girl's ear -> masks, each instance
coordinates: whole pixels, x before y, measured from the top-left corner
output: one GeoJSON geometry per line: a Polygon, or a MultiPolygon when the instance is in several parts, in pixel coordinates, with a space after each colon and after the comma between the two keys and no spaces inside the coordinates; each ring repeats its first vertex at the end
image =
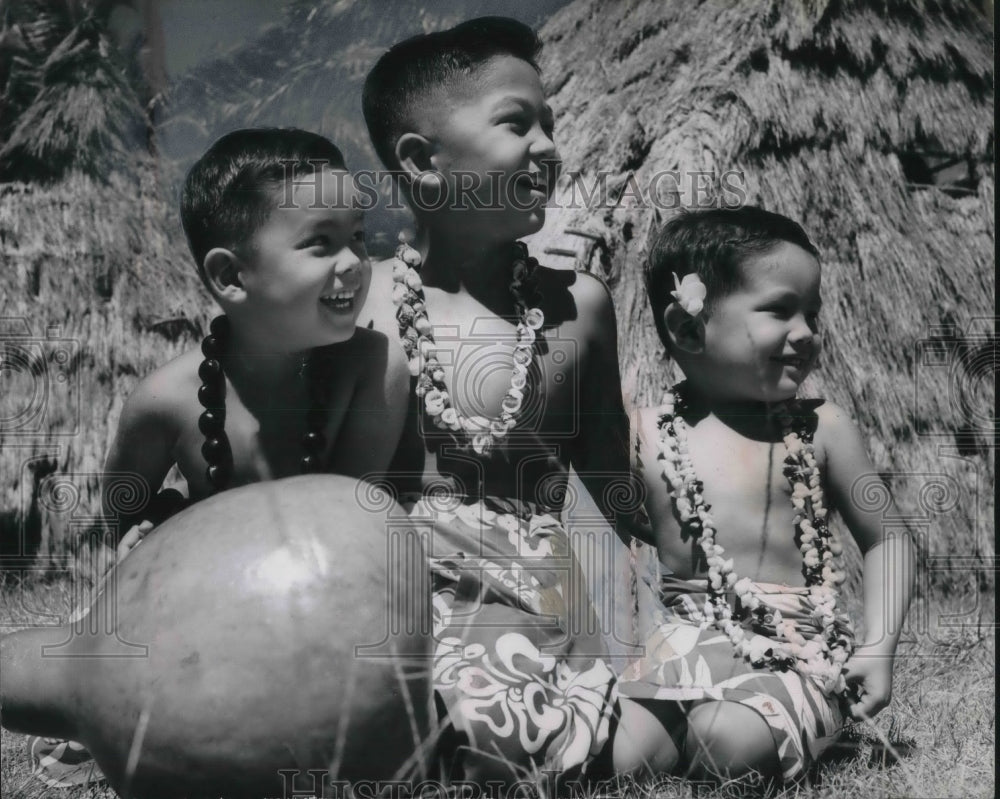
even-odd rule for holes
{"type": "Polygon", "coordinates": [[[677,303],[673,302],[668,305],[664,312],[664,320],[666,329],[671,342],[671,350],[694,354],[703,352],[705,341],[705,329],[704,322],[700,315],[693,316],[688,313],[677,303]]]}
{"type": "Polygon", "coordinates": [[[434,169],[431,159],[432,146],[429,140],[424,136],[414,133],[404,133],[397,141],[395,149],[396,157],[401,169],[408,178],[411,184],[422,173],[434,169]]]}
{"type": "Polygon", "coordinates": [[[206,281],[210,289],[217,299],[230,302],[238,302],[245,296],[245,292],[240,273],[240,260],[232,251],[224,248],[214,248],[205,255],[203,265],[206,281]]]}

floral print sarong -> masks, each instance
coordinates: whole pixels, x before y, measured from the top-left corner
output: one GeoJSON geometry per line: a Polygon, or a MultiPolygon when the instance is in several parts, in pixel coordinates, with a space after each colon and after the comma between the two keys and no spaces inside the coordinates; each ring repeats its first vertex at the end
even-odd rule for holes
{"type": "MultiPolygon", "coordinates": [[[[705,611],[707,585],[704,580],[684,581],[668,575],[660,580],[661,607],[656,610],[653,630],[645,644],[645,656],[629,665],[619,679],[620,695],[642,700],[672,700],[687,708],[709,701],[733,701],[755,709],[767,723],[776,744],[783,778],[788,781],[802,776],[811,762],[834,743],[845,721],[837,698],[825,695],[816,681],[793,670],[777,671],[755,667],[737,654],[728,636],[712,625],[705,611]]],[[[807,589],[758,582],[754,587],[765,604],[796,623],[801,634],[808,639],[821,631],[810,615],[813,609],[807,589]]],[[[774,628],[753,628],[752,632],[774,639],[774,628]]],[[[846,616],[837,625],[854,639],[846,616]]]]}
{"type": "Polygon", "coordinates": [[[563,527],[555,517],[523,502],[494,498],[443,504],[433,498],[423,498],[410,508],[410,520],[426,537],[430,557],[435,650],[433,669],[434,689],[459,742],[444,754],[454,778],[485,784],[491,778],[507,781],[529,779],[542,772],[581,775],[608,743],[612,711],[617,698],[616,682],[579,567],[563,527]]]}

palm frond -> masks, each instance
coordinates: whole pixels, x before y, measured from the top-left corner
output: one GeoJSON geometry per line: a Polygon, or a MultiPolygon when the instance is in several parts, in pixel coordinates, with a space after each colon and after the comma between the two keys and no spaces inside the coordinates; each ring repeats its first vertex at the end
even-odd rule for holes
{"type": "Polygon", "coordinates": [[[126,168],[146,139],[147,120],[133,83],[106,31],[112,8],[123,3],[106,0],[15,0],[5,14],[5,24],[16,31],[23,45],[11,61],[0,99],[4,112],[0,135],[6,142],[0,152],[0,181],[54,179],[75,168],[103,180],[111,170],[126,168]]]}
{"type": "Polygon", "coordinates": [[[136,95],[121,71],[107,56],[109,44],[99,32],[83,24],[75,28],[52,52],[41,67],[41,86],[37,95],[19,117],[6,144],[0,152],[0,180],[55,179],[73,168],[99,178],[116,169],[126,168],[144,141],[146,120],[136,95]]]}

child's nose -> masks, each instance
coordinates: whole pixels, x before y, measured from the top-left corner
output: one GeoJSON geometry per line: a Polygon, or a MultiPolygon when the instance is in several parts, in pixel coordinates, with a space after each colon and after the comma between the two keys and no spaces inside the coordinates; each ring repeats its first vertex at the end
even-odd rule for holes
{"type": "Polygon", "coordinates": [[[789,340],[794,343],[808,343],[816,335],[816,331],[804,314],[798,313],[792,320],[792,328],[789,336],[789,340]]]}
{"type": "Polygon", "coordinates": [[[535,160],[540,166],[546,170],[549,183],[554,184],[561,171],[562,161],[554,142],[551,137],[543,133],[539,138],[534,149],[533,156],[535,160]]]}
{"type": "Polygon", "coordinates": [[[336,260],[334,270],[337,277],[346,282],[356,279],[361,270],[366,259],[361,256],[353,247],[347,247],[340,252],[336,260]]]}
{"type": "Polygon", "coordinates": [[[561,161],[554,139],[553,134],[540,125],[537,125],[535,136],[531,147],[533,155],[540,160],[553,161],[561,161]]]}

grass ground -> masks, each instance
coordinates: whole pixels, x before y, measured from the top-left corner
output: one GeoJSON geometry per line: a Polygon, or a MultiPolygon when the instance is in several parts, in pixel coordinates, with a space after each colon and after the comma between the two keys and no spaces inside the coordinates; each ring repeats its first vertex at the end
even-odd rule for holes
{"type": "MultiPolygon", "coordinates": [[[[777,799],[882,798],[994,797],[995,793],[995,626],[993,595],[982,594],[953,598],[935,596],[915,601],[898,653],[893,701],[871,726],[854,725],[847,730],[843,743],[817,766],[807,783],[789,787],[775,794],[777,799]]],[[[0,739],[0,794],[6,799],[114,799],[114,792],[99,785],[63,790],[47,788],[31,776],[24,737],[4,730],[0,739]]],[[[65,616],[72,601],[67,583],[36,581],[26,584],[8,582],[0,592],[0,629],[5,631],[34,622],[45,612],[65,616]]],[[[654,786],[623,785],[610,793],[632,799],[725,799],[750,793],[744,786],[730,785],[712,789],[675,779],[662,779],[654,786]]]]}

